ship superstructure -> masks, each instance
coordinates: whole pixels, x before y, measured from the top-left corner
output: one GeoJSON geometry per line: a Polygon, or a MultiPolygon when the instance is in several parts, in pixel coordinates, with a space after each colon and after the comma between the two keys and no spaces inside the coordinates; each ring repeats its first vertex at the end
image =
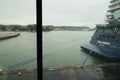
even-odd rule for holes
{"type": "Polygon", "coordinates": [[[92,38],[88,44],[85,44],[80,47],[86,50],[84,51],[92,51],[92,54],[95,55],[96,55],[108,60],[120,60],[120,0],[111,0],[110,3],[109,9],[110,8],[108,11],[109,14],[106,15],[107,19],[106,21],[109,23],[105,24],[102,24],[96,25],[97,29],[92,37],[92,38]]]}

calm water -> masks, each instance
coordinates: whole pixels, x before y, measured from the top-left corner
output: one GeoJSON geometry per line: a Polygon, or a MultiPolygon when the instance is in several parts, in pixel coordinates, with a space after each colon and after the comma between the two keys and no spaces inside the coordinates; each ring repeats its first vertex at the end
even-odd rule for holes
{"type": "MultiPolygon", "coordinates": [[[[14,64],[28,60],[36,57],[37,54],[36,49],[36,33],[24,32],[20,32],[20,36],[13,38],[5,40],[0,41],[0,67],[4,67],[14,64]]],[[[20,68],[27,69],[25,68],[29,69],[36,68],[36,62],[33,62],[33,63],[26,65],[25,65],[21,67],[18,68],[20,68]]],[[[2,35],[10,32],[0,32],[0,35],[2,35]]]]}
{"type": "MultiPolygon", "coordinates": [[[[80,47],[82,43],[83,44],[86,43],[90,41],[92,34],[93,36],[94,31],[52,31],[50,32],[45,32],[41,33],[43,34],[42,43],[43,41],[43,50],[42,48],[43,54],[43,67],[47,68],[50,67],[56,67],[73,66],[77,66],[81,65],[81,64],[88,54],[82,51],[80,47]]],[[[87,65],[96,64],[100,64],[104,63],[104,61],[95,57],[90,56],[87,61],[86,64],[87,65]]]]}

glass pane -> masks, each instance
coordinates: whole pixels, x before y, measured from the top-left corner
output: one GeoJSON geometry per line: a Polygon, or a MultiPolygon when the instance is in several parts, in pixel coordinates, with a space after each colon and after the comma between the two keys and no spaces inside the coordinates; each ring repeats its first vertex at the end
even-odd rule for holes
{"type": "Polygon", "coordinates": [[[0,80],[37,80],[37,59],[36,34],[36,1],[34,0],[22,0],[24,1],[18,0],[2,0],[0,3],[0,8],[1,12],[0,15],[1,19],[0,24],[0,80]]]}

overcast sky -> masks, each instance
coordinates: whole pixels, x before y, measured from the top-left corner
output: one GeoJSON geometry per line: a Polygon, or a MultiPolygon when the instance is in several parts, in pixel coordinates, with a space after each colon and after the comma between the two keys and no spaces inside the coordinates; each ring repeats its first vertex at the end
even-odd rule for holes
{"type": "Polygon", "coordinates": [[[20,24],[20,25],[35,24],[36,22],[36,0],[0,0],[0,24],[20,24]]]}
{"type": "Polygon", "coordinates": [[[69,25],[82,26],[86,26],[95,27],[95,24],[99,24],[104,22],[105,18],[106,13],[107,15],[107,10],[109,9],[108,7],[110,0],[42,0],[42,21],[43,25],[59,25],[57,26],[62,25],[69,25]]]}

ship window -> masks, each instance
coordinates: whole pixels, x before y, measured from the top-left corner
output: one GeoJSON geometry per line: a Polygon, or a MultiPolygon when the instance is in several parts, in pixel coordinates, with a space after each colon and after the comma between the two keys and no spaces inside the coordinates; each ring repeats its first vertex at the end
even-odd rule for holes
{"type": "Polygon", "coordinates": [[[113,28],[109,27],[110,28],[105,28],[104,31],[106,33],[113,33],[113,28]]]}
{"type": "Polygon", "coordinates": [[[120,40],[116,39],[116,43],[117,42],[120,40]]]}
{"type": "Polygon", "coordinates": [[[120,36],[118,39],[119,45],[120,43],[120,36]]]}
{"type": "Polygon", "coordinates": [[[97,29],[97,32],[103,32],[103,29],[97,29]]]}
{"type": "Polygon", "coordinates": [[[119,27],[117,33],[120,34],[120,29],[119,27]]]}
{"type": "Polygon", "coordinates": [[[116,36],[112,36],[111,39],[111,41],[115,41],[116,40],[116,36]]]}
{"type": "Polygon", "coordinates": [[[104,35],[99,35],[100,36],[95,38],[97,39],[100,40],[109,41],[113,41],[111,42],[116,41],[117,41],[116,36],[104,35]]]}
{"type": "Polygon", "coordinates": [[[105,29],[104,32],[107,33],[112,33],[114,31],[110,29],[105,29]]]}
{"type": "Polygon", "coordinates": [[[116,36],[112,35],[113,36],[109,35],[98,35],[100,36],[96,37],[96,39],[105,41],[118,42],[119,42],[118,38],[116,36]]]}

